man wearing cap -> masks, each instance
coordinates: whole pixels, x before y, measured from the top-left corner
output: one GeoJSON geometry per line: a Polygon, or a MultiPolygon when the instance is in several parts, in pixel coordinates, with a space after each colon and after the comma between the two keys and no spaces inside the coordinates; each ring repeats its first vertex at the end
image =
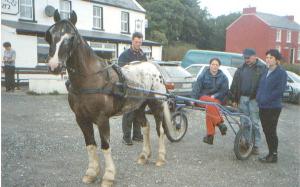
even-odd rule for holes
{"type": "MultiPolygon", "coordinates": [[[[252,153],[255,154],[259,154],[259,149],[261,138],[259,127],[259,111],[256,99],[257,88],[258,88],[260,78],[266,67],[264,64],[259,63],[257,59],[255,50],[251,48],[246,48],[243,52],[243,56],[245,61],[237,70],[234,75],[234,76],[230,90],[230,96],[232,103],[233,107],[238,107],[242,112],[249,116],[253,123],[253,127],[255,136],[255,142],[254,147],[252,153]]],[[[241,123],[245,123],[244,119],[241,119],[241,123]]]]}

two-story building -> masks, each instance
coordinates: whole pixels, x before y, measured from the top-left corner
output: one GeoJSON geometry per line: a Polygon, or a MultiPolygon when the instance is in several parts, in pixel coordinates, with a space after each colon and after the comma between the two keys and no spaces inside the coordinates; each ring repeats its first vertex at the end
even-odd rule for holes
{"type": "MultiPolygon", "coordinates": [[[[143,33],[145,37],[145,29],[147,26],[147,21],[145,18],[145,9],[134,0],[1,0],[2,7],[1,18],[1,42],[10,41],[17,54],[16,67],[33,67],[45,65],[45,59],[48,53],[49,46],[44,39],[45,31],[54,23],[53,16],[55,9],[59,10],[62,18],[68,18],[73,9],[76,13],[78,18],[76,25],[80,33],[99,56],[107,60],[115,59],[126,49],[130,47],[132,33],[136,31],[143,33]]],[[[161,44],[154,41],[144,40],[142,48],[149,58],[161,60],[162,48],[161,44]]]]}
{"type": "Polygon", "coordinates": [[[257,12],[255,7],[248,8],[244,8],[243,13],[240,17],[227,27],[226,32],[226,51],[230,52],[234,52],[241,53],[244,48],[250,47],[256,49],[257,54],[259,58],[265,59],[265,53],[268,49],[275,48],[279,50],[282,54],[286,62],[292,64],[296,63],[300,63],[300,25],[294,21],[294,16],[279,16],[265,13],[257,12]]]}

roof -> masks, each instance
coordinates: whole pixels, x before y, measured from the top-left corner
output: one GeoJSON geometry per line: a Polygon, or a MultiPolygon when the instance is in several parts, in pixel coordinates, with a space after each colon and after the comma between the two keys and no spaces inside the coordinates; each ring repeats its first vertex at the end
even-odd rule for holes
{"type": "Polygon", "coordinates": [[[265,13],[257,12],[255,15],[269,25],[269,26],[279,28],[284,28],[294,30],[300,30],[300,25],[294,21],[289,20],[287,17],[283,16],[279,16],[265,13]]]}
{"type": "MultiPolygon", "coordinates": [[[[20,22],[5,20],[1,20],[1,24],[10,27],[15,28],[17,33],[19,34],[23,34],[34,35],[43,36],[50,26],[46,25],[42,25],[31,23],[24,22],[20,22]]],[[[103,32],[86,30],[79,30],[79,32],[83,37],[85,39],[95,41],[110,42],[127,43],[131,43],[131,37],[126,35],[118,34],[107,33],[103,32]]],[[[142,45],[149,46],[161,46],[161,44],[160,43],[148,40],[144,40],[142,45]]]]}
{"type": "Polygon", "coordinates": [[[134,0],[92,0],[90,1],[94,3],[98,3],[102,4],[116,7],[123,8],[130,10],[136,11],[144,13],[146,12],[145,9],[134,0]]]}

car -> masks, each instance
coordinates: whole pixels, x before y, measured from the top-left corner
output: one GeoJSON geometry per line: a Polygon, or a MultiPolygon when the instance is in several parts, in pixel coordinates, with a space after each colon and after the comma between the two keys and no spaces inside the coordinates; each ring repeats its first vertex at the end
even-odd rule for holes
{"type": "MultiPolygon", "coordinates": [[[[233,67],[237,67],[244,63],[244,59],[243,55],[239,53],[223,52],[219,51],[201,50],[190,50],[189,49],[183,58],[181,65],[182,67],[186,68],[191,65],[196,64],[209,64],[210,59],[215,58],[219,58],[222,63],[222,65],[233,67]]],[[[258,58],[258,62],[264,64],[266,64],[262,59],[258,58]]]]}
{"type": "MultiPolygon", "coordinates": [[[[191,65],[186,68],[185,69],[197,80],[198,77],[209,68],[209,64],[195,64],[191,65]]],[[[225,74],[228,79],[229,83],[229,87],[230,87],[233,79],[234,73],[236,72],[237,68],[228,66],[224,66],[222,65],[221,64],[220,69],[225,74]]]]}
{"type": "Polygon", "coordinates": [[[284,100],[290,102],[300,104],[300,76],[296,74],[295,73],[290,71],[286,71],[288,76],[287,79],[287,88],[284,93],[284,100]]]}
{"type": "Polygon", "coordinates": [[[172,94],[181,96],[190,97],[192,89],[192,85],[195,80],[195,79],[190,73],[180,66],[180,62],[176,61],[152,61],[158,64],[162,73],[162,75],[165,81],[166,87],[172,94]]]}

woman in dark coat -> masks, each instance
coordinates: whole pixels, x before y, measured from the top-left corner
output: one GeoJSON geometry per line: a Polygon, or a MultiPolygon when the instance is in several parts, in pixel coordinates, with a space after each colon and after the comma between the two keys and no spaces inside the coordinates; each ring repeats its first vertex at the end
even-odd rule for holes
{"type": "Polygon", "coordinates": [[[269,151],[268,155],[264,157],[259,159],[262,163],[277,163],[278,155],[277,151],[278,147],[277,126],[278,121],[282,106],[282,98],[284,91],[286,87],[287,79],[287,74],[285,70],[279,65],[281,58],[279,51],[275,49],[272,49],[266,52],[266,62],[268,68],[262,76],[260,82],[257,93],[256,98],[259,108],[259,114],[261,122],[266,139],[269,151]]]}

